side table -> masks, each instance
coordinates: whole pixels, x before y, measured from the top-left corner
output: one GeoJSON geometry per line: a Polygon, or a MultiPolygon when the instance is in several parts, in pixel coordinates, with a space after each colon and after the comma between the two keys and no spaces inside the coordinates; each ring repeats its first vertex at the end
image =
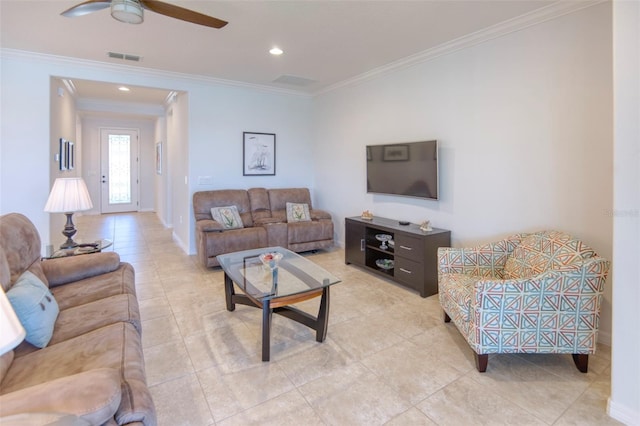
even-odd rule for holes
{"type": "Polygon", "coordinates": [[[89,245],[81,245],[73,248],[67,249],[60,249],[56,250],[48,256],[44,256],[43,259],[51,259],[64,257],[81,255],[95,253],[100,252],[105,249],[109,247],[113,244],[113,241],[106,239],[100,239],[102,240],[97,240],[89,245]]]}

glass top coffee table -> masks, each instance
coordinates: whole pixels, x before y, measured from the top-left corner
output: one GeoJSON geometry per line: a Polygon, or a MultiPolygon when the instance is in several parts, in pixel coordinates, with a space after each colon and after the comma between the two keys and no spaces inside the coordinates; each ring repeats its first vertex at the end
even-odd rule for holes
{"type": "Polygon", "coordinates": [[[272,313],[277,313],[302,324],[316,331],[316,341],[322,342],[326,339],[329,309],[329,286],[341,282],[338,278],[304,257],[281,247],[270,247],[231,253],[217,256],[217,259],[225,274],[225,287],[227,311],[235,311],[235,303],[262,308],[262,361],[270,361],[270,333],[272,313]],[[321,297],[318,315],[315,317],[290,305],[314,298],[321,297]],[[283,256],[276,268],[272,269],[261,261],[260,254],[279,253],[283,256]],[[243,294],[235,294],[235,286],[239,288],[243,294]]]}

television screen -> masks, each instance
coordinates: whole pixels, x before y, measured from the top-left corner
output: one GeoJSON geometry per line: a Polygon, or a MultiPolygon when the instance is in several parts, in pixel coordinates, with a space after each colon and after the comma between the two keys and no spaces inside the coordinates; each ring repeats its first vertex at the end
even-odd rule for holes
{"type": "Polygon", "coordinates": [[[436,140],[382,145],[370,145],[366,146],[367,164],[367,193],[398,195],[438,200],[439,195],[438,184],[438,145],[436,140]]]}

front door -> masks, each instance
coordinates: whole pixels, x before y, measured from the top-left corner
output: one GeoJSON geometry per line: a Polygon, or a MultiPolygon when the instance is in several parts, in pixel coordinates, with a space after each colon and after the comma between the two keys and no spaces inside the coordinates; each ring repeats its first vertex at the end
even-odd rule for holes
{"type": "Polygon", "coordinates": [[[138,211],[138,131],[134,129],[101,129],[101,213],[112,213],[138,211]]]}

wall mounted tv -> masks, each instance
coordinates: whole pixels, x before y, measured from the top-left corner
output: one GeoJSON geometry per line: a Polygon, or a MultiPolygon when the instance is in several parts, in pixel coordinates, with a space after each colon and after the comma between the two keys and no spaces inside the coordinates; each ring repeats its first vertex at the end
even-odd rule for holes
{"type": "Polygon", "coordinates": [[[436,140],[426,141],[380,145],[366,145],[367,173],[367,193],[407,196],[437,200],[439,196],[438,181],[438,144],[436,140]]]}

